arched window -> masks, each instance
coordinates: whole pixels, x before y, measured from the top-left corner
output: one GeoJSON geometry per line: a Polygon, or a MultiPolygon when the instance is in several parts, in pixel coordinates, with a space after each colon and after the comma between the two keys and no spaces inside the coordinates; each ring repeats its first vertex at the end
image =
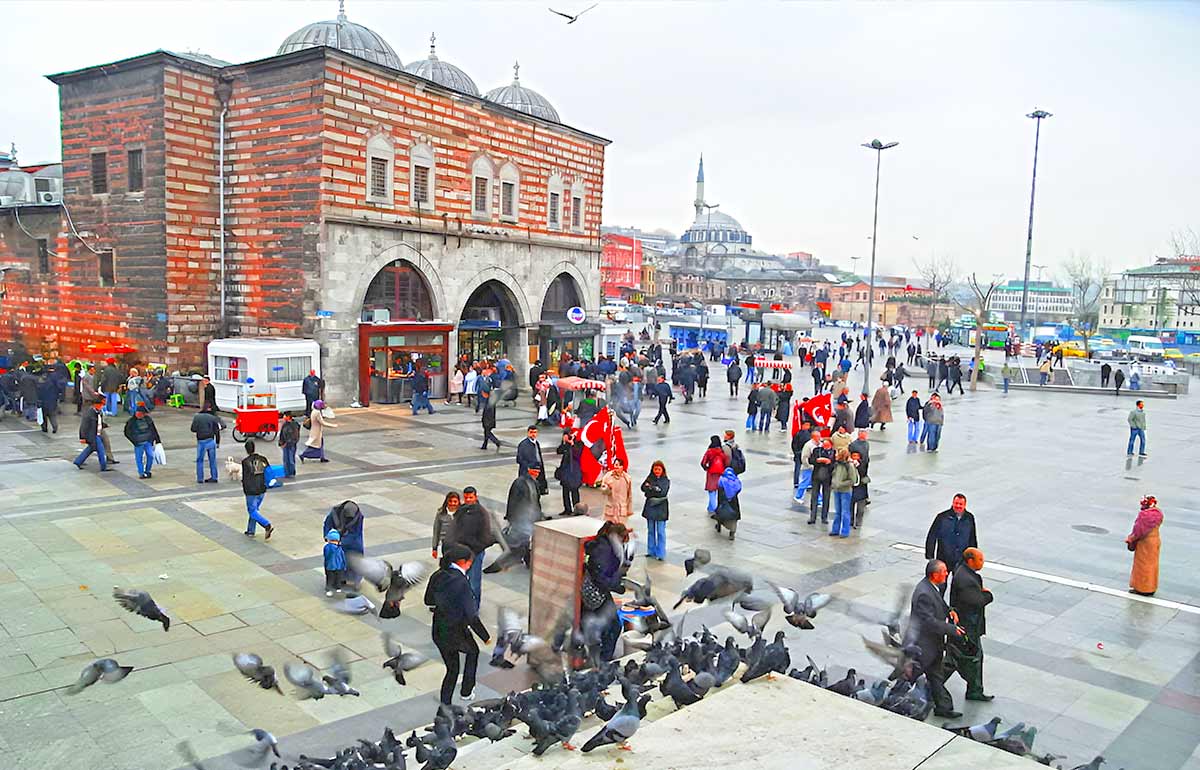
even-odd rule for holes
{"type": "Polygon", "coordinates": [[[547,217],[547,228],[551,230],[562,230],[563,196],[564,184],[562,178],[556,173],[552,173],[549,177],[547,184],[547,199],[546,203],[547,217]]]}
{"type": "Polygon", "coordinates": [[[417,143],[410,148],[410,199],[412,207],[427,210],[435,209],[436,191],[436,172],[435,157],[432,149],[427,143],[417,143]]]}
{"type": "Polygon", "coordinates": [[[472,215],[479,219],[491,219],[493,178],[494,170],[491,162],[487,157],[482,155],[473,162],[471,183],[472,199],[472,215]]]}
{"type": "Polygon", "coordinates": [[[515,222],[519,220],[520,210],[520,173],[518,167],[513,162],[508,162],[500,169],[500,216],[503,221],[515,222]]]}
{"type": "Polygon", "coordinates": [[[585,221],[585,188],[582,181],[577,180],[572,184],[571,191],[571,229],[576,232],[583,232],[585,221]]]}
{"type": "Polygon", "coordinates": [[[432,300],[428,286],[422,274],[410,262],[400,259],[388,264],[376,275],[369,286],[364,298],[362,311],[364,320],[375,319],[375,311],[386,311],[389,321],[406,320],[428,321],[433,318],[432,300]]]}
{"type": "Polygon", "coordinates": [[[366,199],[368,203],[391,204],[393,199],[394,177],[394,147],[388,135],[380,133],[372,136],[367,140],[366,155],[366,199]]]}

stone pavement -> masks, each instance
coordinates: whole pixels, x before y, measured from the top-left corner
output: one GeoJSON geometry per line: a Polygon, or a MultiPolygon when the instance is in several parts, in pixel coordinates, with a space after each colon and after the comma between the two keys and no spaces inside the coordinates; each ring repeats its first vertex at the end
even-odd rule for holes
{"type": "MultiPolygon", "coordinates": [[[[438,414],[413,418],[403,407],[341,411],[326,443],[332,463],[300,466],[300,476],[268,494],[262,511],[278,528],[270,543],[246,537],[241,487],[224,478],[224,457],[243,455],[232,441],[221,449],[221,484],[196,486],[189,412],[156,411],[170,465],[139,481],[118,420],[111,432],[121,461],[116,473],[69,470],[77,446],[74,421],[65,415],[59,436],[47,437],[10,417],[0,421],[0,486],[8,503],[0,516],[0,748],[23,770],[84,766],[98,770],[166,770],[182,764],[174,745],[188,739],[202,758],[217,757],[246,744],[245,729],[263,726],[278,735],[286,752],[322,754],[361,735],[376,738],[385,723],[399,730],[429,722],[443,668],[432,662],[412,672],[403,690],[381,668],[380,627],[436,658],[420,598],[408,600],[403,617],[381,623],[332,613],[322,592],[320,521],[332,503],[354,498],[365,511],[367,553],[392,559],[429,559],[432,514],[445,492],[471,483],[499,510],[514,472],[513,445],[531,417],[523,408],[500,410],[501,451],[480,451],[477,416],[464,407],[436,405],[438,414]],[[336,647],[349,659],[361,697],[301,701],[258,690],[232,669],[231,652],[252,650],[277,667],[298,658],[323,667],[336,647]],[[174,615],[171,631],[120,610],[109,596],[113,585],[145,587],[174,615]],[[69,697],[64,691],[88,661],[106,655],[137,668],[126,680],[69,697]]],[[[1189,398],[1149,403],[1149,459],[1125,458],[1127,401],[1106,396],[990,390],[945,397],[947,416],[941,452],[911,452],[900,423],[872,435],[872,503],[863,529],[847,540],[829,538],[790,503],[791,467],[787,433],[744,435],[744,399],[729,400],[717,366],[708,398],[687,406],[676,400],[670,426],[642,425],[625,433],[636,480],[660,457],[673,480],[668,562],[646,565],[665,604],[688,583],[680,563],[699,544],[711,549],[716,563],[735,564],[803,591],[820,589],[836,596],[812,632],[788,631],[794,653],[880,675],[882,668],[864,653],[858,634],[878,634],[861,616],[891,609],[898,586],[920,578],[924,559],[902,544],[921,544],[930,519],[959,490],[968,495],[988,560],[1019,571],[984,568],[994,595],[985,643],[990,704],[966,704],[967,719],[999,715],[1039,726],[1038,750],[1068,755],[1067,768],[1104,752],[1111,767],[1200,770],[1200,579],[1192,561],[1200,551],[1196,446],[1188,433],[1200,410],[1189,398]],[[734,427],[750,463],[743,495],[744,518],[735,543],[715,535],[705,514],[700,458],[707,436],[734,427]],[[1164,510],[1161,606],[1123,595],[1130,561],[1123,544],[1140,495],[1156,493],[1164,510]],[[1113,588],[1115,595],[1062,584],[1057,577],[1113,588]]],[[[526,612],[527,572],[485,577],[483,614],[490,626],[500,603],[526,612]]],[[[520,684],[521,671],[496,671],[482,665],[480,697],[520,684]]],[[[692,609],[686,623],[719,626],[721,608],[692,609]]],[[[548,461],[558,438],[542,433],[548,461]]],[[[962,683],[953,679],[950,690],[961,704],[962,683]]],[[[801,394],[809,382],[802,370],[796,378],[801,394]]],[[[544,507],[556,511],[556,487],[544,507]]],[[[205,767],[232,766],[222,757],[205,767]]]]}

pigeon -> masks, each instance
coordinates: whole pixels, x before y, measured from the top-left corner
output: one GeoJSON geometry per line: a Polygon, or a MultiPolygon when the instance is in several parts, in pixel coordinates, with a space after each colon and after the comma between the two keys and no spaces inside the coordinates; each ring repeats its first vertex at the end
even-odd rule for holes
{"type": "Polygon", "coordinates": [[[239,672],[249,680],[257,683],[259,687],[265,690],[274,689],[282,695],[282,691],[279,686],[274,667],[266,666],[258,655],[251,653],[234,653],[232,657],[235,665],[239,672]]]}
{"type": "Polygon", "coordinates": [[[988,742],[995,739],[997,727],[1002,721],[1001,717],[996,716],[991,718],[988,722],[969,726],[952,726],[948,724],[943,724],[943,728],[959,735],[967,737],[980,742],[988,742]]]}
{"type": "Polygon", "coordinates": [[[1026,724],[1022,721],[1004,731],[998,734],[993,733],[993,740],[1001,740],[1015,737],[1025,729],[1026,724]]]}
{"type": "Polygon", "coordinates": [[[882,661],[892,666],[892,671],[888,676],[888,680],[903,679],[913,681],[922,673],[919,661],[921,650],[917,645],[912,644],[901,647],[894,647],[888,644],[881,644],[862,637],[865,648],[882,661]]]}
{"type": "Polygon", "coordinates": [[[672,609],[676,609],[686,601],[691,601],[697,604],[743,593],[747,593],[753,590],[753,579],[746,573],[726,567],[720,567],[697,580],[686,588],[672,609]]]}
{"type": "Polygon", "coordinates": [[[1071,770],[1100,770],[1101,765],[1107,762],[1103,756],[1098,755],[1085,765],[1079,765],[1071,770]]]}
{"type": "Polygon", "coordinates": [[[685,574],[690,576],[697,568],[705,566],[711,562],[711,554],[707,549],[697,548],[691,557],[687,558],[684,562],[685,574]]]}
{"type": "Polygon", "coordinates": [[[416,750],[415,757],[418,762],[424,763],[423,770],[444,770],[449,767],[457,755],[457,750],[448,723],[443,719],[435,719],[433,725],[433,739],[427,743],[423,741],[410,739],[416,750]]]}
{"type": "Polygon", "coordinates": [[[740,613],[732,611],[725,611],[724,616],[737,631],[752,638],[757,638],[761,635],[771,617],[771,610],[769,606],[750,618],[740,613]]]}
{"type": "Polygon", "coordinates": [[[828,594],[810,593],[802,600],[797,592],[792,589],[767,582],[781,601],[785,614],[785,618],[790,625],[806,630],[812,630],[814,627],[811,621],[816,615],[818,610],[830,602],[832,597],[828,594]]]}
{"type": "Polygon", "coordinates": [[[574,23],[585,13],[597,7],[598,3],[593,3],[592,5],[580,12],[574,15],[572,15],[558,11],[552,8],[547,8],[550,12],[568,19],[567,24],[569,25],[574,23]]]}
{"type": "Polygon", "coordinates": [[[381,619],[389,619],[399,616],[401,603],[407,591],[419,584],[426,577],[427,569],[425,564],[416,561],[402,563],[398,572],[386,560],[362,556],[352,552],[346,555],[349,568],[366,579],[380,592],[384,594],[383,601],[378,614],[381,619]]]}
{"type": "Polygon", "coordinates": [[[725,645],[718,654],[716,664],[712,672],[715,681],[714,686],[719,687],[731,678],[741,664],[740,654],[735,644],[733,637],[727,637],[725,645]]]}
{"type": "Polygon", "coordinates": [[[626,700],[624,706],[605,723],[582,747],[583,752],[589,752],[601,746],[613,744],[620,744],[620,748],[628,750],[627,742],[637,731],[640,726],[641,720],[638,702],[638,692],[628,681],[621,683],[626,700]]]}
{"type": "Polygon", "coordinates": [[[852,697],[857,700],[878,706],[882,703],[886,693],[887,685],[886,680],[878,680],[872,686],[861,688],[853,693],[852,697]]]}
{"type": "Polygon", "coordinates": [[[300,699],[306,699],[310,698],[318,700],[333,692],[318,676],[316,671],[308,665],[289,662],[284,665],[285,676],[289,682],[301,689],[300,699]]]}
{"type": "Polygon", "coordinates": [[[512,668],[516,660],[527,655],[532,651],[549,647],[542,638],[527,633],[517,613],[508,607],[500,606],[498,612],[496,642],[490,662],[493,667],[512,668]]]}
{"type": "Polygon", "coordinates": [[[344,658],[339,652],[340,648],[334,648],[330,670],[330,674],[322,676],[322,680],[328,689],[328,693],[343,696],[360,696],[360,692],[350,687],[351,674],[344,658]]]}
{"type": "Polygon", "coordinates": [[[386,669],[392,669],[395,680],[399,685],[407,685],[404,672],[413,669],[427,660],[423,655],[413,652],[404,653],[401,648],[400,642],[389,633],[385,632],[382,637],[385,654],[388,655],[388,659],[381,666],[386,669]]]}
{"type": "Polygon", "coordinates": [[[67,689],[67,694],[72,695],[76,694],[99,681],[107,683],[114,683],[123,679],[133,670],[133,666],[121,666],[114,660],[110,658],[96,660],[86,666],[82,671],[78,680],[67,689]]]}
{"type": "Polygon", "coordinates": [[[856,680],[856,670],[850,667],[843,679],[826,687],[827,690],[843,696],[850,696],[864,684],[861,680],[856,680]]]}
{"type": "Polygon", "coordinates": [[[790,655],[784,642],[785,636],[784,631],[778,631],[772,643],[765,646],[761,654],[756,661],[750,662],[746,671],[741,678],[741,683],[747,683],[767,674],[770,679],[771,672],[785,673],[790,665],[790,655]]]}
{"type": "Polygon", "coordinates": [[[158,606],[149,593],[136,589],[124,590],[114,586],[112,596],[125,610],[162,624],[164,632],[169,631],[171,619],[162,608],[158,606]]]}
{"type": "Polygon", "coordinates": [[[698,702],[702,698],[682,677],[679,662],[673,658],[669,665],[668,671],[660,686],[660,692],[672,699],[678,709],[698,702]]]}
{"type": "Polygon", "coordinates": [[[371,614],[375,612],[376,605],[365,596],[357,593],[348,593],[343,600],[333,605],[333,609],[344,614],[357,616],[371,614]]]}
{"type": "Polygon", "coordinates": [[[281,756],[277,747],[277,739],[272,734],[265,730],[255,728],[249,732],[255,738],[255,744],[239,751],[233,753],[233,759],[236,763],[244,767],[260,767],[271,753],[278,758],[281,756]]]}
{"type": "Polygon", "coordinates": [[[734,597],[733,602],[734,608],[738,607],[753,612],[759,612],[770,608],[772,604],[771,599],[749,593],[743,593],[734,597]]]}

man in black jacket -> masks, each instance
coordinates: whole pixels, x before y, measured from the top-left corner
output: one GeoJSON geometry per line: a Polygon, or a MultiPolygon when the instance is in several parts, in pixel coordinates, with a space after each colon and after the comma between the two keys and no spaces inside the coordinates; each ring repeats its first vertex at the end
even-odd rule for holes
{"type": "Polygon", "coordinates": [[[563,457],[555,473],[555,478],[559,481],[562,488],[563,516],[571,516],[580,501],[580,489],[582,484],[581,458],[584,446],[576,438],[573,430],[564,430],[561,443],[555,452],[563,457]]]}
{"type": "Polygon", "coordinates": [[[923,407],[919,398],[917,390],[913,390],[910,397],[906,402],[907,438],[909,445],[916,445],[919,438],[923,407]]]}
{"type": "Polygon", "coordinates": [[[529,468],[535,468],[544,473],[544,462],[540,445],[538,441],[538,425],[528,425],[527,432],[527,437],[518,444],[516,454],[516,460],[518,467],[518,476],[524,476],[529,468]]]}
{"type": "Polygon", "coordinates": [[[962,714],[953,710],[953,701],[944,684],[946,676],[942,665],[947,636],[963,636],[963,629],[957,625],[958,619],[957,613],[949,608],[941,594],[949,572],[944,562],[934,559],[927,563],[924,579],[917,584],[912,595],[910,619],[904,640],[904,646],[915,645],[921,649],[916,661],[925,675],[935,707],[934,714],[944,718],[957,718],[962,714]]]}
{"type": "Polygon", "coordinates": [[[59,398],[60,394],[58,386],[48,373],[44,372],[38,380],[37,389],[37,403],[42,412],[41,431],[46,434],[48,424],[52,429],[52,433],[57,433],[58,425],[59,398]]]}
{"type": "Polygon", "coordinates": [[[190,430],[196,435],[197,444],[196,463],[196,471],[197,483],[217,483],[218,478],[217,467],[217,448],[219,444],[221,431],[226,427],[223,422],[213,411],[204,408],[193,417],[190,430]],[[208,458],[210,473],[210,479],[204,480],[204,457],[208,458]]]}
{"type": "Polygon", "coordinates": [[[325,384],[323,379],[317,375],[316,370],[310,370],[309,374],[303,379],[301,389],[306,401],[305,414],[307,416],[311,414],[312,406],[315,401],[324,399],[325,384]]]}
{"type": "Polygon", "coordinates": [[[963,554],[963,562],[955,569],[950,592],[950,604],[958,614],[960,624],[964,632],[963,636],[951,644],[949,652],[956,672],[966,681],[966,700],[986,702],[993,700],[994,696],[985,694],[983,684],[983,655],[981,638],[986,632],[985,608],[994,598],[989,590],[984,587],[979,572],[985,561],[982,551],[976,548],[966,548],[963,554]]]}
{"type": "Polygon", "coordinates": [[[86,446],[73,461],[77,468],[82,469],[82,465],[93,452],[97,454],[101,471],[106,472],[116,469],[108,467],[106,459],[107,450],[101,432],[101,413],[106,403],[103,398],[99,398],[82,415],[79,431],[79,441],[86,446]]]}
{"type": "Polygon", "coordinates": [[[270,521],[260,514],[259,510],[267,488],[265,474],[268,463],[267,459],[255,451],[256,447],[252,440],[247,440],[244,445],[247,456],[241,461],[241,480],[246,502],[248,517],[247,529],[244,534],[250,537],[254,537],[256,524],[261,524],[265,530],[265,540],[269,540],[274,532],[270,521]]]}
{"type": "Polygon", "coordinates": [[[286,477],[294,477],[296,473],[296,451],[300,436],[300,427],[290,412],[283,412],[283,420],[280,426],[278,443],[282,450],[282,458],[286,477]]]}
{"type": "Polygon", "coordinates": [[[215,388],[208,377],[205,376],[201,378],[199,390],[200,410],[215,414],[217,411],[215,388]]]}
{"type": "Polygon", "coordinates": [[[954,496],[951,508],[943,511],[936,515],[928,532],[925,547],[925,558],[930,559],[935,558],[945,562],[948,568],[956,569],[961,561],[965,548],[978,548],[976,526],[974,516],[966,507],[966,496],[960,493],[954,496]]]}
{"type": "Polygon", "coordinates": [[[673,400],[673,394],[671,386],[666,382],[665,377],[659,375],[657,383],[653,385],[653,393],[656,397],[658,401],[658,410],[655,417],[652,422],[657,425],[660,419],[669,424],[671,420],[667,408],[667,404],[673,400]]]}
{"type": "Polygon", "coordinates": [[[472,635],[472,630],[486,645],[490,640],[490,636],[478,616],[478,604],[466,576],[478,559],[467,547],[460,544],[446,546],[441,568],[429,578],[423,602],[434,611],[431,627],[432,640],[442,656],[446,669],[440,692],[440,703],[450,705],[460,670],[460,654],[466,655],[460,694],[469,701],[473,699],[479,648],[472,635]]]}
{"type": "Polygon", "coordinates": [[[463,503],[454,513],[449,531],[445,538],[445,543],[465,546],[469,550],[473,560],[466,573],[471,589],[475,596],[477,611],[480,602],[484,551],[489,547],[499,542],[491,513],[485,509],[478,499],[477,490],[471,485],[463,489],[463,503]]]}
{"type": "MultiPolygon", "coordinates": [[[[794,462],[793,485],[796,498],[802,497],[803,491],[801,488],[801,480],[804,475],[802,456],[804,446],[811,437],[812,430],[811,421],[806,417],[802,419],[800,428],[791,438],[791,448],[794,462]]],[[[809,471],[804,485],[805,491],[811,484],[811,471],[809,471]]]]}
{"type": "Polygon", "coordinates": [[[810,517],[808,521],[810,525],[816,522],[818,510],[818,500],[820,507],[820,515],[822,523],[828,523],[829,505],[832,493],[831,487],[833,464],[836,454],[830,439],[826,437],[822,442],[820,447],[811,451],[809,461],[813,467],[812,474],[812,485],[810,493],[810,517]]]}

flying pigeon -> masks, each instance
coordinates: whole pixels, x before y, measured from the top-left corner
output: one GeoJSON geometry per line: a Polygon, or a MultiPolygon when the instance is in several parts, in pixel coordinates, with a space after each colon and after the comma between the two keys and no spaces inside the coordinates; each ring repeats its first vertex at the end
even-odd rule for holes
{"type": "Polygon", "coordinates": [[[553,13],[568,19],[567,24],[569,25],[574,23],[585,13],[596,7],[599,3],[593,3],[592,5],[580,12],[574,15],[572,15],[558,11],[552,8],[547,8],[553,13]]]}
{"type": "Polygon", "coordinates": [[[385,654],[390,657],[381,666],[386,669],[392,669],[395,680],[399,685],[406,685],[404,672],[413,669],[427,660],[423,655],[413,652],[403,652],[399,641],[390,634],[385,632],[382,637],[385,654]]]}
{"type": "Polygon", "coordinates": [[[282,691],[279,686],[274,667],[266,666],[258,655],[251,653],[234,653],[232,657],[235,665],[239,672],[248,679],[257,683],[260,688],[267,690],[274,689],[282,695],[282,691]]]}
{"type": "Polygon", "coordinates": [[[301,689],[300,699],[310,698],[318,700],[333,692],[318,676],[316,671],[308,665],[297,663],[289,662],[284,665],[285,676],[289,682],[301,689]]]}
{"type": "Polygon", "coordinates": [[[76,694],[99,681],[107,683],[114,683],[123,679],[133,670],[133,666],[121,666],[114,660],[110,658],[104,658],[89,663],[82,671],[78,680],[67,689],[67,694],[72,695],[76,694]]]}
{"type": "Polygon", "coordinates": [[[126,610],[138,615],[161,623],[165,632],[169,630],[171,619],[155,602],[148,592],[136,589],[124,590],[114,586],[112,596],[126,610]]]}
{"type": "Polygon", "coordinates": [[[278,740],[272,734],[265,730],[256,728],[250,731],[255,740],[255,744],[234,753],[233,758],[236,763],[244,767],[260,767],[271,753],[278,758],[281,756],[277,747],[278,740]]]}
{"type": "Polygon", "coordinates": [[[512,668],[516,660],[535,650],[547,647],[547,643],[541,638],[527,633],[517,613],[508,607],[499,606],[496,641],[490,663],[493,667],[512,668]]]}
{"type": "Polygon", "coordinates": [[[398,572],[387,560],[366,557],[353,553],[347,553],[347,561],[350,569],[367,579],[378,591],[384,594],[383,603],[379,610],[378,616],[382,619],[394,618],[400,615],[400,604],[407,591],[419,584],[426,577],[427,569],[425,564],[413,561],[402,563],[398,572]]]}
{"type": "Polygon", "coordinates": [[[340,648],[334,648],[330,670],[330,674],[322,676],[322,680],[327,687],[329,693],[341,696],[360,696],[360,692],[350,687],[351,674],[344,658],[339,652],[340,648]]]}
{"type": "Polygon", "coordinates": [[[684,566],[686,575],[691,575],[695,570],[708,564],[711,562],[711,554],[707,549],[697,548],[694,552],[692,557],[685,559],[684,566]]]}

